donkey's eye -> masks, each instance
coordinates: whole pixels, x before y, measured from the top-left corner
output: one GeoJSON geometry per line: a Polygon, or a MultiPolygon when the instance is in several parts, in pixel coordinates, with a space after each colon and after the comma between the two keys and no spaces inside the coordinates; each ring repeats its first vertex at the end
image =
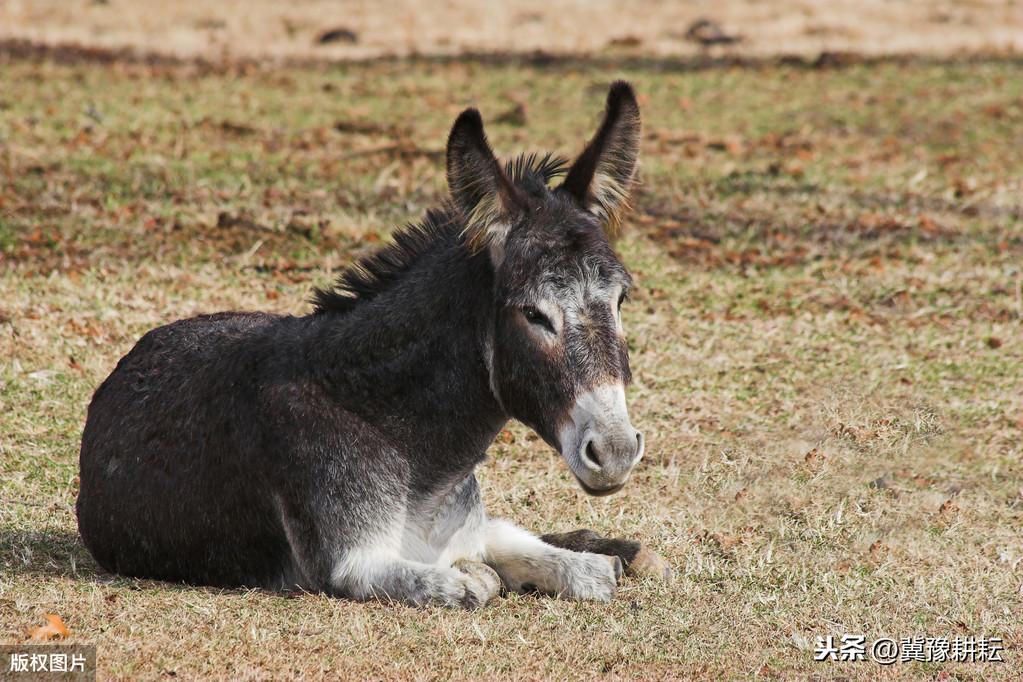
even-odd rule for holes
{"type": "Polygon", "coordinates": [[[619,312],[623,304],[628,298],[628,295],[626,291],[622,291],[619,297],[617,305],[619,312]]]}
{"type": "Polygon", "coordinates": [[[556,331],[550,319],[536,308],[532,306],[524,306],[521,310],[526,319],[532,324],[540,326],[553,333],[556,331]]]}

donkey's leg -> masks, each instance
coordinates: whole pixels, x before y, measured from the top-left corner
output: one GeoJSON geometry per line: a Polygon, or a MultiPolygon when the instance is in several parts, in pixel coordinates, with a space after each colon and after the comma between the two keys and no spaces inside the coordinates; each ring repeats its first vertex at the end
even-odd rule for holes
{"type": "Polygon", "coordinates": [[[443,566],[408,559],[401,556],[401,543],[404,515],[399,509],[390,509],[383,499],[377,506],[378,518],[344,525],[345,513],[330,498],[322,497],[318,499],[308,498],[289,505],[278,497],[281,522],[290,547],[296,575],[301,576],[301,586],[336,596],[365,600],[374,598],[394,600],[414,605],[437,605],[473,608],[483,605],[500,592],[499,576],[481,564],[461,563],[443,566]]]}
{"type": "Polygon", "coordinates": [[[303,576],[302,586],[336,596],[364,600],[376,598],[397,601],[413,605],[439,605],[472,609],[484,605],[500,592],[500,581],[496,573],[479,562],[457,562],[452,566],[435,565],[402,558],[399,553],[398,533],[382,533],[373,542],[338,553],[329,551],[328,547],[338,547],[339,543],[327,540],[317,533],[304,533],[293,517],[285,517],[285,527],[298,572],[303,576]],[[333,561],[324,558],[331,556],[339,557],[333,561]]]}
{"type": "Polygon", "coordinates": [[[639,577],[651,576],[661,580],[671,580],[674,574],[666,560],[639,542],[620,538],[606,538],[589,529],[581,529],[572,532],[542,535],[540,539],[549,544],[577,552],[586,552],[614,556],[621,559],[627,575],[639,577]]]}
{"type": "Polygon", "coordinates": [[[573,551],[548,544],[529,532],[506,521],[495,518],[486,524],[484,561],[495,569],[508,589],[517,592],[537,591],[577,599],[608,601],[614,596],[618,579],[622,571],[622,564],[619,558],[592,553],[573,551]]]}
{"type": "Polygon", "coordinates": [[[433,525],[421,536],[414,532],[409,535],[407,523],[393,525],[404,525],[406,534],[395,532],[389,540],[378,541],[377,546],[389,548],[386,554],[355,553],[335,571],[335,579],[346,584],[349,593],[359,598],[384,597],[418,605],[429,604],[474,608],[484,605],[499,593],[502,581],[494,570],[482,562],[486,519],[475,478],[470,475],[463,484],[456,486],[435,510],[432,516],[433,525]],[[438,556],[429,563],[403,558],[398,555],[429,556],[434,545],[443,546],[438,556]]]}
{"type": "Polygon", "coordinates": [[[396,557],[376,557],[371,559],[357,559],[358,566],[351,566],[358,574],[338,575],[333,582],[345,595],[358,599],[387,599],[419,606],[428,605],[450,606],[471,609],[483,606],[499,593],[500,581],[497,575],[486,566],[477,562],[465,561],[457,562],[450,567],[422,563],[396,557]]]}
{"type": "Polygon", "coordinates": [[[494,572],[479,562],[465,561],[446,566],[405,559],[400,556],[400,535],[396,532],[382,532],[373,541],[340,553],[328,551],[327,547],[338,547],[340,543],[325,540],[318,533],[302,533],[292,517],[285,520],[289,541],[300,572],[307,577],[305,584],[332,595],[362,600],[375,598],[392,600],[415,605],[435,605],[474,608],[484,605],[500,592],[500,580],[494,572]],[[332,555],[339,558],[330,563],[321,559],[332,555]]]}

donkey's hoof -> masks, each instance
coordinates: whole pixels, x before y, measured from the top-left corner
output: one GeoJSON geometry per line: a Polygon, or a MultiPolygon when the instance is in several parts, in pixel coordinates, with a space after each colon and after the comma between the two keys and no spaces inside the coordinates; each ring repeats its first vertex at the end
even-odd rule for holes
{"type": "Polygon", "coordinates": [[[613,569],[616,582],[620,580],[624,572],[623,563],[620,557],[609,555],[604,555],[611,565],[613,569]]]}
{"type": "Polygon", "coordinates": [[[466,559],[462,559],[453,563],[453,567],[467,577],[470,584],[467,590],[466,601],[464,605],[468,608],[473,608],[485,605],[499,594],[501,586],[501,580],[497,573],[489,566],[483,563],[466,559]]]}
{"type": "Polygon", "coordinates": [[[674,571],[665,559],[644,545],[629,564],[626,569],[626,574],[631,577],[649,577],[669,583],[674,577],[674,571]]]}

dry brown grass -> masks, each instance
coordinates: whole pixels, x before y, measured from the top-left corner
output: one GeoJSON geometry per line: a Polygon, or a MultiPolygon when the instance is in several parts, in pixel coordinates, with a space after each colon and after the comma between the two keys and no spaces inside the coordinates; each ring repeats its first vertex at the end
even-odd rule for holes
{"type": "Polygon", "coordinates": [[[1021,465],[1023,426],[1023,162],[1014,143],[1023,124],[1023,79],[1015,62],[882,63],[823,70],[784,67],[673,72],[431,62],[215,73],[183,67],[65,64],[7,61],[0,119],[0,641],[21,642],[46,611],[61,614],[75,641],[97,643],[102,679],[261,679],[691,678],[1014,679],[1020,668],[1023,565],[1021,465]],[[78,439],[90,393],[146,329],[180,317],[224,308],[304,312],[310,287],[441,196],[443,167],[435,154],[456,111],[472,101],[490,118],[524,101],[528,126],[491,125],[490,136],[498,150],[544,147],[575,151],[595,119],[606,82],[621,75],[635,81],[645,110],[644,183],[621,250],[640,286],[626,312],[636,377],[631,410],[649,437],[649,455],[624,493],[603,500],[582,496],[556,456],[519,426],[493,449],[480,477],[490,511],[540,531],[582,527],[643,539],[669,558],[680,576],[673,585],[627,580],[610,606],[514,596],[475,613],[352,603],[320,596],[205,589],[118,578],[101,572],[78,541],[73,517],[78,439]],[[1009,647],[1004,665],[814,664],[809,648],[815,636],[845,632],[900,636],[1000,635],[1009,647]]]}
{"type": "Polygon", "coordinates": [[[710,18],[743,41],[722,52],[743,55],[816,54],[826,51],[852,51],[870,54],[904,53],[945,55],[962,51],[992,52],[1023,49],[1023,4],[1009,0],[776,0],[699,0],[691,3],[662,0],[622,3],[569,0],[523,0],[513,3],[490,3],[471,0],[425,3],[408,0],[305,0],[283,3],[266,0],[223,0],[219,2],[144,0],[125,1],[7,0],[0,4],[0,37],[26,38],[47,43],[71,43],[110,48],[130,47],[144,51],[190,56],[358,58],[415,54],[460,54],[466,52],[530,52],[683,55],[699,54],[703,48],[685,39],[687,28],[697,19],[710,18]],[[357,33],[357,42],[316,45],[318,35],[341,26],[357,33]]]}

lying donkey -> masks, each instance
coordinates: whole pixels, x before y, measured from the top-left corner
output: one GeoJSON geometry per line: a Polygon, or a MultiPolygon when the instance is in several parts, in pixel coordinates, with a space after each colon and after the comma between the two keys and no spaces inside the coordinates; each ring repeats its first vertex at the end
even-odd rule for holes
{"type": "Polygon", "coordinates": [[[525,155],[502,168],[487,143],[480,114],[472,108],[458,116],[447,143],[447,174],[452,198],[418,225],[396,233],[394,244],[348,268],[333,289],[315,291],[315,313],[299,318],[256,313],[221,313],[179,321],[146,333],[93,395],[83,436],[77,517],[84,542],[101,566],[116,573],[201,584],[311,590],[355,598],[383,597],[411,603],[474,607],[485,603],[501,589],[550,593],[581,599],[609,600],[623,569],[668,576],[667,564],[635,542],[603,538],[589,530],[538,538],[506,521],[486,517],[474,471],[508,418],[519,418],[561,453],[586,493],[605,496],[620,489],[643,454],[643,436],[630,424],[623,391],[631,376],[620,314],[631,280],[604,234],[618,222],[635,172],[640,132],[639,109],[629,84],[613,84],[601,128],[555,190],[548,185],[567,170],[563,159],[525,155]]]}

